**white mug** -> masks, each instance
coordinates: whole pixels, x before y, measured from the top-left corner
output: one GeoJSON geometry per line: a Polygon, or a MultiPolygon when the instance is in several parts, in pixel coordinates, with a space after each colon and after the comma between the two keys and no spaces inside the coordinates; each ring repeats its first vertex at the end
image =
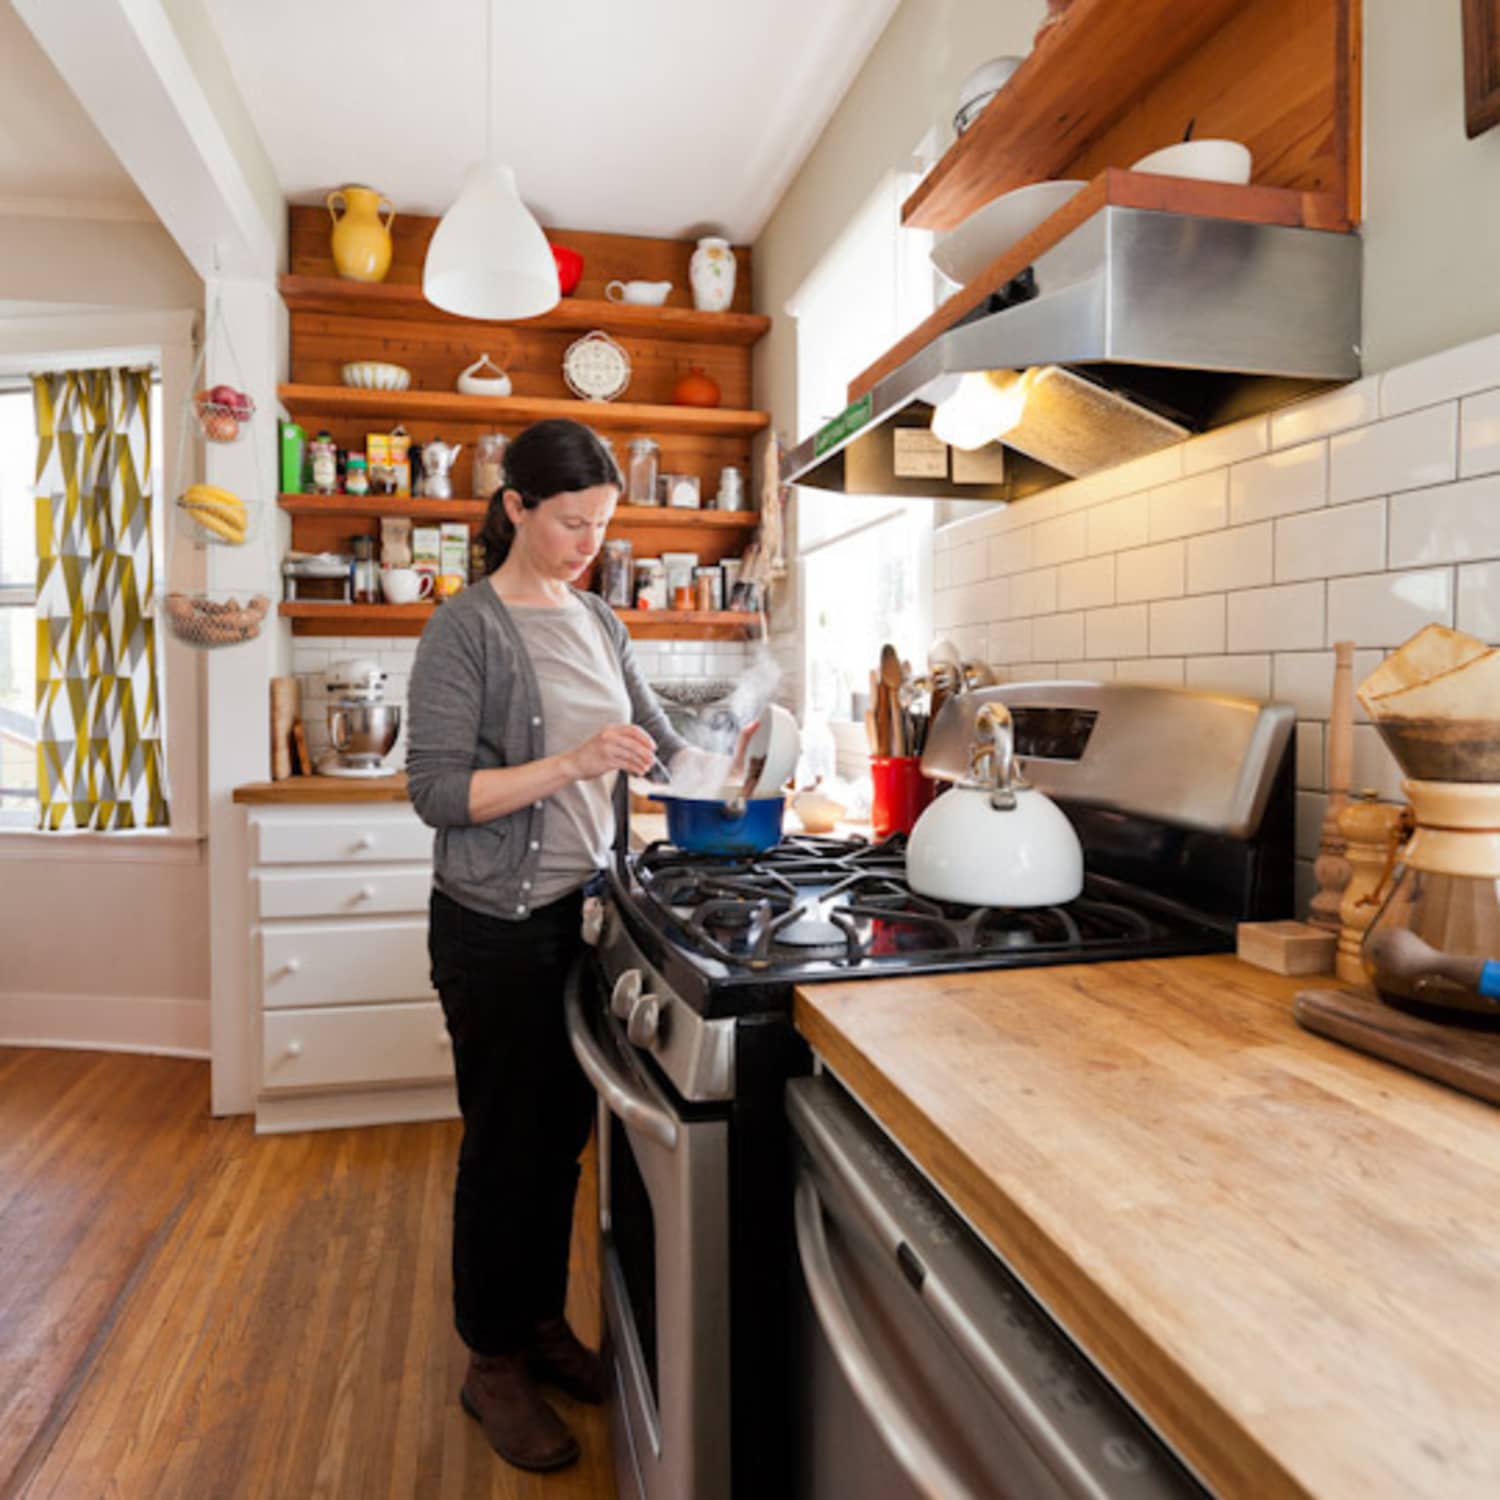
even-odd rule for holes
{"type": "Polygon", "coordinates": [[[382,591],[386,601],[395,604],[408,604],[417,602],[430,596],[434,586],[434,577],[429,571],[407,567],[385,569],[382,574],[382,591]]]}
{"type": "Polygon", "coordinates": [[[605,293],[607,300],[621,303],[658,306],[663,304],[672,287],[671,281],[652,282],[641,280],[622,281],[614,280],[606,284],[605,293]]]}

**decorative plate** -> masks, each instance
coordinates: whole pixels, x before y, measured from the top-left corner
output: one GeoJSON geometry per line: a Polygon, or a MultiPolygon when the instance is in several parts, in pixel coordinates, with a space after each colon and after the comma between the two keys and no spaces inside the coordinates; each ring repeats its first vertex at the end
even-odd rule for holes
{"type": "Polygon", "coordinates": [[[566,383],[575,395],[586,400],[609,401],[622,394],[628,385],[631,374],[631,366],[625,350],[605,332],[595,329],[568,346],[563,359],[563,372],[566,383]]]}

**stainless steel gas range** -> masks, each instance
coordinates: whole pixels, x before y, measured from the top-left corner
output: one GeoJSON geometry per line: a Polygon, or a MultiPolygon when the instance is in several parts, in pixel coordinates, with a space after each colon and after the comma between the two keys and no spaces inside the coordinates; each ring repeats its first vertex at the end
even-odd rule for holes
{"type": "Polygon", "coordinates": [[[1286,707],[1163,689],[1047,682],[985,690],[1009,706],[1028,779],[1057,800],[1081,837],[1087,875],[1084,894],[1062,907],[996,909],[938,903],[914,894],[905,880],[904,842],[793,836],[755,858],[712,858],[660,844],[616,859],[605,896],[587,907],[584,930],[593,948],[572,975],[567,1001],[571,1043],[600,1094],[600,1222],[617,1480],[622,1500],[718,1500],[793,1494],[794,1152],[784,1101],[788,1079],[811,1071],[812,1058],[790,1022],[795,987],[828,980],[1163,956],[1233,948],[1236,921],[1285,917],[1293,907],[1293,713],[1286,707]]]}

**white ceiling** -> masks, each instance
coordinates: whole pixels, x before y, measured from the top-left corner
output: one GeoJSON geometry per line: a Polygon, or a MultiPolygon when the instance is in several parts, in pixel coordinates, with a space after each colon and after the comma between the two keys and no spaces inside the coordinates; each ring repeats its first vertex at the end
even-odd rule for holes
{"type": "MultiPolygon", "coordinates": [[[[676,238],[716,229],[740,243],[753,242],[900,0],[495,0],[495,156],[515,168],[522,195],[545,225],[676,238]]],[[[374,185],[406,213],[441,214],[454,200],[466,165],[485,154],[485,0],[254,0],[204,0],[244,100],[288,199],[317,203],[332,188],[351,181],[374,185]]]]}
{"type": "Polygon", "coordinates": [[[152,219],[149,206],[40,47],[9,4],[0,0],[0,216],[27,214],[74,216],[86,210],[95,218],[152,219]]]}

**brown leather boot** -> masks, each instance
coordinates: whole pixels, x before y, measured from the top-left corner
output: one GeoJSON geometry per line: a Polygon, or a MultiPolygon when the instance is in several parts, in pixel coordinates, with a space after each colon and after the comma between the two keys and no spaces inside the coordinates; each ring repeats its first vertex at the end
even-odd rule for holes
{"type": "Polygon", "coordinates": [[[472,1355],[460,1398],[464,1410],[482,1425],[490,1444],[500,1456],[515,1467],[532,1471],[551,1471],[574,1463],[579,1455],[579,1445],[560,1416],[539,1393],[527,1371],[525,1355],[485,1356],[472,1355]]]}
{"type": "Polygon", "coordinates": [[[607,1380],[604,1365],[599,1355],[580,1343],[563,1317],[536,1324],[526,1350],[528,1369],[535,1378],[550,1384],[576,1399],[591,1404],[602,1404],[607,1394],[607,1380]]]}

